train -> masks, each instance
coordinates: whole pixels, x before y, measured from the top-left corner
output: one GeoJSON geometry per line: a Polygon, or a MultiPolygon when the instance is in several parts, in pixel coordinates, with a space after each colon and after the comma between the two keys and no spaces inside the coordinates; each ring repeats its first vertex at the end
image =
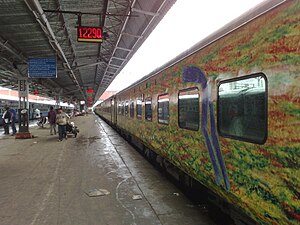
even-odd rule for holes
{"type": "Polygon", "coordinates": [[[223,210],[231,215],[236,224],[296,225],[300,223],[300,87],[300,0],[267,0],[240,16],[167,63],[101,103],[94,108],[95,113],[120,132],[142,152],[156,158],[163,166],[170,164],[178,169],[178,179],[188,187],[200,185],[208,191],[211,199],[223,210]]]}
{"type": "MultiPolygon", "coordinates": [[[[36,120],[38,119],[42,116],[46,117],[50,109],[50,106],[56,107],[55,103],[54,103],[50,101],[40,102],[35,101],[31,101],[27,104],[29,104],[29,111],[28,109],[29,115],[29,120],[36,120]]],[[[11,108],[15,109],[17,114],[17,123],[19,118],[18,114],[19,102],[20,101],[13,99],[4,98],[0,99],[0,117],[1,119],[5,108],[5,106],[9,106],[11,108]]],[[[61,107],[67,112],[72,111],[74,107],[73,105],[69,105],[63,104],[65,105],[61,107]]],[[[3,122],[0,118],[0,125],[1,127],[3,122]]]]}

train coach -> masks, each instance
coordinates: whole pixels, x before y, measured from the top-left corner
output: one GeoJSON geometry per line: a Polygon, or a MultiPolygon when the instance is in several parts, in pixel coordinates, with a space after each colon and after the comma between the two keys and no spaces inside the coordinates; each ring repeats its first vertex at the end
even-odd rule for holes
{"type": "MultiPolygon", "coordinates": [[[[31,101],[28,105],[29,105],[29,120],[32,120],[39,119],[42,113],[43,116],[47,116],[49,109],[50,111],[50,106],[51,106],[55,107],[55,103],[47,102],[44,103],[31,101]]],[[[18,115],[19,101],[14,99],[0,99],[0,118],[2,118],[2,115],[4,111],[5,106],[9,106],[11,108],[15,109],[17,113],[17,123],[19,117],[18,115]]],[[[62,106],[63,109],[68,111],[73,110],[74,107],[68,105],[67,107],[64,103],[64,106],[62,106]]],[[[2,119],[0,119],[0,126],[2,126],[2,119]]]]}
{"type": "Polygon", "coordinates": [[[254,224],[295,225],[300,223],[300,165],[299,161],[300,151],[300,87],[300,1],[294,0],[283,1],[272,0],[264,2],[214,33],[168,63],[105,101],[95,108],[96,113],[124,134],[146,153],[149,149],[162,159],[162,164],[170,163],[185,175],[180,177],[187,186],[193,186],[195,180],[212,192],[218,205],[233,216],[237,224],[254,224]]]}

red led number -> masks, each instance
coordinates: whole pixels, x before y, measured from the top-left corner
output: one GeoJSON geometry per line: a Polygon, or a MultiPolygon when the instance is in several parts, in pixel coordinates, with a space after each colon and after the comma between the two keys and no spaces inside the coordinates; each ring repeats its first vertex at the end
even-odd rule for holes
{"type": "Polygon", "coordinates": [[[100,28],[90,27],[80,27],[79,30],[79,36],[80,38],[89,39],[101,39],[102,37],[102,30],[100,28]]]}

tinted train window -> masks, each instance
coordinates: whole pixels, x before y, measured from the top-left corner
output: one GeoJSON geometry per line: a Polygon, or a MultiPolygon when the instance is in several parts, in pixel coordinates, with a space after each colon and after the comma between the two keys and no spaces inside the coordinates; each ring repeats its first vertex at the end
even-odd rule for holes
{"type": "Polygon", "coordinates": [[[254,143],[262,144],[266,141],[267,135],[267,80],[265,75],[261,73],[239,78],[221,81],[218,87],[218,104],[217,102],[218,112],[217,116],[218,120],[218,129],[221,136],[233,138],[254,143]]]}
{"type": "Polygon", "coordinates": [[[188,89],[179,91],[178,110],[178,119],[179,127],[181,128],[194,130],[198,130],[199,128],[199,93],[197,88],[191,88],[193,89],[188,89]]]}
{"type": "Polygon", "coordinates": [[[131,102],[130,107],[130,117],[133,118],[134,116],[134,102],[131,102]]]}
{"type": "Polygon", "coordinates": [[[167,94],[162,95],[158,96],[158,121],[159,123],[168,124],[169,122],[169,95],[167,94]]]}
{"type": "Polygon", "coordinates": [[[141,119],[142,117],[142,101],[138,99],[136,102],[136,115],[138,119],[141,119]]]}
{"type": "Polygon", "coordinates": [[[151,107],[152,99],[150,98],[146,98],[145,103],[145,119],[149,121],[152,121],[152,105],[151,107]]]}

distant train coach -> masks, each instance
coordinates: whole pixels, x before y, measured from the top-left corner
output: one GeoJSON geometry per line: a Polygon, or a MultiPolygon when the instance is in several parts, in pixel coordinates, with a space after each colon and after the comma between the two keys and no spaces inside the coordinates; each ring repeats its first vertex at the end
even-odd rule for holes
{"type": "Polygon", "coordinates": [[[214,201],[233,217],[237,224],[257,224],[290,225],[300,224],[300,60],[300,1],[294,0],[283,1],[271,0],[264,2],[200,42],[165,65],[151,73],[127,88],[111,97],[96,107],[95,112],[127,137],[145,153],[151,150],[163,165],[171,164],[181,172],[179,179],[191,188],[196,181],[205,187],[214,197],[214,201]]]}
{"type": "MultiPolygon", "coordinates": [[[[39,119],[42,116],[47,116],[50,106],[55,106],[55,104],[47,103],[29,102],[29,120],[39,119]]],[[[2,118],[3,113],[5,106],[9,106],[11,108],[15,109],[17,114],[17,123],[19,118],[18,113],[19,103],[17,100],[7,99],[0,99],[0,118],[2,118]]],[[[73,111],[73,107],[71,106],[63,106],[64,109],[67,109],[67,111],[72,109],[73,111]]],[[[0,119],[0,126],[2,126],[2,119],[0,119]]]]}

